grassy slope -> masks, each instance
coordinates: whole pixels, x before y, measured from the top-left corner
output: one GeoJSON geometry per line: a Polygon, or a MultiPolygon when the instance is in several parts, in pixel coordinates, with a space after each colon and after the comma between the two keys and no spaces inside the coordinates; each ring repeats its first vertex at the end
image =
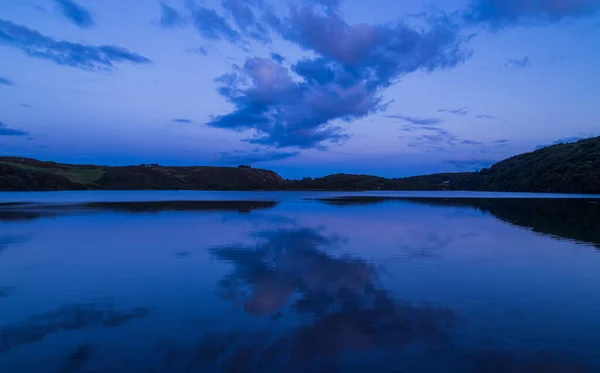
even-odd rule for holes
{"type": "Polygon", "coordinates": [[[5,161],[0,161],[0,163],[10,166],[36,172],[49,173],[67,178],[71,182],[85,185],[89,185],[94,183],[104,175],[105,170],[101,168],[79,168],[75,166],[59,167],[61,168],[51,167],[44,167],[5,161]]]}

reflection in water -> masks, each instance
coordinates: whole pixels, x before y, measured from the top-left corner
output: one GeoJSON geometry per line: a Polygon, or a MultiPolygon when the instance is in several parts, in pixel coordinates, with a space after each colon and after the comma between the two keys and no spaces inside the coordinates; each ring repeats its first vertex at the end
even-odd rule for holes
{"type": "Polygon", "coordinates": [[[10,246],[23,243],[27,241],[28,237],[20,235],[18,235],[4,234],[0,233],[0,254],[1,254],[10,246]]]}
{"type": "Polygon", "coordinates": [[[544,353],[539,353],[526,356],[520,356],[500,351],[487,350],[472,354],[463,355],[460,362],[461,370],[468,372],[497,373],[591,373],[592,371],[583,364],[569,361],[560,360],[550,354],[544,353]]]}
{"type": "Polygon", "coordinates": [[[272,201],[151,201],[149,202],[93,202],[77,204],[62,204],[56,205],[50,204],[28,203],[0,203],[0,221],[32,220],[44,217],[53,217],[61,215],[114,211],[115,212],[144,213],[170,211],[236,211],[239,213],[246,213],[255,210],[269,209],[276,206],[278,202],[272,201]]]}
{"type": "Polygon", "coordinates": [[[337,198],[317,199],[328,204],[340,206],[377,204],[393,201],[400,201],[435,206],[460,207],[467,207],[490,213],[497,218],[512,224],[529,228],[536,232],[562,238],[591,244],[600,249],[600,204],[598,200],[586,199],[516,199],[500,198],[492,199],[470,198],[438,198],[376,197],[343,197],[337,198]]]}
{"type": "Polygon", "coordinates": [[[144,317],[152,311],[147,308],[137,308],[129,310],[117,310],[114,306],[108,305],[71,305],[52,311],[34,316],[22,324],[5,327],[0,330],[0,353],[22,345],[42,341],[46,336],[64,331],[68,331],[79,330],[94,326],[113,327],[124,325],[135,319],[144,317]]]}
{"type": "Polygon", "coordinates": [[[89,362],[94,355],[96,351],[94,345],[90,344],[80,344],[75,351],[68,356],[64,365],[60,370],[60,373],[71,373],[80,372],[89,362]]]}
{"type": "Polygon", "coordinates": [[[28,364],[37,372],[114,372],[208,373],[293,372],[429,372],[433,373],[524,372],[565,373],[594,372],[594,334],[600,324],[592,320],[600,303],[593,297],[600,278],[595,275],[595,250],[563,250],[577,245],[568,242],[553,245],[553,241],[499,222],[496,218],[549,235],[600,245],[599,206],[579,200],[502,200],[402,199],[402,203],[372,206],[390,199],[355,198],[326,200],[331,205],[359,204],[354,210],[309,203],[279,206],[274,202],[187,202],[99,203],[72,205],[0,205],[0,219],[23,212],[62,217],[50,220],[1,223],[11,227],[11,234],[0,232],[0,250],[27,240],[26,250],[13,250],[0,258],[0,285],[16,285],[17,293],[0,286],[0,308],[15,318],[63,298],[69,306],[34,316],[20,323],[5,326],[0,315],[0,366],[10,366],[15,373],[28,364]],[[128,309],[107,304],[79,305],[91,296],[153,307],[128,309]],[[209,211],[201,214],[152,214],[161,211],[209,211]],[[406,258],[431,258],[427,260],[387,260],[398,253],[406,258]],[[272,208],[276,211],[248,215],[235,213],[272,208]],[[42,295],[33,302],[27,297],[39,290],[42,295]],[[84,220],[72,215],[94,213],[84,220]],[[491,213],[473,215],[471,208],[491,213]],[[114,213],[137,213],[134,220],[123,214],[114,213]],[[14,235],[26,231],[29,237],[14,235]]]}
{"type": "MultiPolygon", "coordinates": [[[[221,247],[214,250],[215,257],[233,263],[235,270],[221,282],[220,293],[231,301],[242,304],[247,313],[258,316],[267,315],[289,308],[298,315],[310,316],[311,322],[279,337],[266,346],[246,345],[230,350],[225,360],[240,359],[245,362],[241,371],[286,365],[285,371],[305,371],[307,365],[333,362],[345,352],[353,351],[357,352],[386,347],[394,349],[417,343],[432,347],[438,347],[448,342],[448,334],[456,325],[457,315],[449,309],[426,307],[417,307],[394,300],[388,291],[377,288],[375,267],[359,259],[333,256],[327,251],[340,240],[334,237],[326,237],[317,231],[308,229],[266,231],[256,235],[261,242],[254,246],[230,247],[221,247]]],[[[236,335],[213,337],[209,345],[220,346],[219,341],[227,341],[236,335]]],[[[210,350],[222,353],[225,348],[215,348],[210,350]]]]}

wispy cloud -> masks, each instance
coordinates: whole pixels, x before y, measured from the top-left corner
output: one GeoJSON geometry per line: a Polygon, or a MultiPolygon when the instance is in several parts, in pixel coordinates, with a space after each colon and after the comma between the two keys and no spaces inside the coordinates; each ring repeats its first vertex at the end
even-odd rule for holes
{"type": "Polygon", "coordinates": [[[298,156],[300,152],[291,152],[271,151],[261,150],[256,148],[251,151],[237,151],[220,153],[218,160],[220,163],[229,164],[252,164],[264,162],[275,161],[286,159],[298,156]]]}
{"type": "Polygon", "coordinates": [[[520,59],[510,59],[505,65],[505,67],[521,68],[530,67],[532,64],[531,59],[528,57],[524,57],[520,59]]]}
{"type": "Polygon", "coordinates": [[[11,128],[6,125],[2,122],[0,122],[0,136],[28,136],[29,134],[27,131],[11,128]]]}
{"type": "Polygon", "coordinates": [[[460,143],[464,145],[482,145],[483,143],[478,141],[472,140],[461,140],[460,143]]]}
{"type": "Polygon", "coordinates": [[[14,82],[8,79],[4,78],[0,76],[0,85],[14,86],[14,82]]]}
{"type": "Polygon", "coordinates": [[[193,2],[187,2],[188,9],[191,15],[193,24],[197,32],[206,39],[215,40],[224,39],[233,43],[239,43],[241,40],[241,36],[239,32],[232,27],[226,18],[218,14],[214,9],[210,9],[203,6],[198,5],[193,2]]]}
{"type": "Polygon", "coordinates": [[[95,22],[91,13],[85,8],[72,0],[55,0],[64,17],[77,26],[81,28],[90,28],[95,26],[95,22]]]}
{"type": "Polygon", "coordinates": [[[208,56],[208,48],[202,46],[200,47],[187,49],[186,52],[190,53],[197,54],[205,56],[208,56]]]}
{"type": "Polygon", "coordinates": [[[573,136],[571,137],[561,138],[556,140],[549,144],[541,144],[536,146],[535,149],[539,149],[554,145],[573,143],[581,140],[586,138],[586,136],[573,136]]]}
{"type": "Polygon", "coordinates": [[[445,160],[444,163],[450,164],[456,168],[460,171],[473,171],[489,167],[496,163],[497,161],[486,159],[481,160],[475,159],[471,159],[469,160],[445,160]]]}
{"type": "Polygon", "coordinates": [[[281,55],[278,53],[271,53],[271,59],[276,62],[280,64],[283,64],[281,63],[285,62],[285,58],[281,55]]]}
{"type": "Polygon", "coordinates": [[[415,125],[433,125],[438,124],[442,122],[442,119],[436,118],[420,118],[408,116],[400,115],[387,115],[386,118],[398,119],[411,123],[415,125]]]}
{"type": "Polygon", "coordinates": [[[255,10],[259,12],[263,10],[265,4],[260,1],[234,0],[222,0],[222,6],[232,19],[240,31],[241,34],[246,35],[253,39],[266,43],[271,41],[270,32],[269,27],[260,20],[255,13],[255,10]]]}
{"type": "Polygon", "coordinates": [[[510,141],[506,139],[500,139],[493,142],[496,144],[504,144],[510,141]]]}
{"type": "Polygon", "coordinates": [[[453,109],[439,109],[438,112],[443,113],[448,113],[456,115],[464,116],[468,114],[470,112],[469,111],[468,107],[461,107],[463,108],[453,109]]]}
{"type": "Polygon", "coordinates": [[[479,119],[495,119],[496,117],[491,115],[487,115],[483,114],[485,115],[477,115],[476,118],[479,119]]]}
{"type": "Polygon", "coordinates": [[[60,65],[68,66],[90,71],[100,70],[105,71],[112,71],[118,63],[127,62],[135,64],[151,64],[150,60],[142,55],[129,51],[124,48],[112,45],[106,45],[94,46],[53,39],[27,27],[15,24],[9,21],[0,19],[0,46],[6,46],[18,49],[30,57],[48,60],[60,65]]]}
{"type": "Polygon", "coordinates": [[[180,123],[193,123],[193,120],[189,119],[179,118],[175,119],[173,119],[173,122],[180,123]]]}
{"type": "Polygon", "coordinates": [[[600,11],[600,1],[596,0],[471,0],[464,16],[467,23],[487,25],[494,29],[502,28],[507,26],[518,25],[550,24],[557,23],[570,18],[572,19],[592,16],[600,11]]]}
{"type": "Polygon", "coordinates": [[[163,2],[160,2],[160,8],[161,12],[160,23],[161,26],[167,28],[171,28],[183,25],[184,19],[180,13],[177,10],[163,2]]]}
{"type": "Polygon", "coordinates": [[[27,108],[31,108],[33,107],[29,104],[25,103],[21,103],[21,106],[27,108]]]}

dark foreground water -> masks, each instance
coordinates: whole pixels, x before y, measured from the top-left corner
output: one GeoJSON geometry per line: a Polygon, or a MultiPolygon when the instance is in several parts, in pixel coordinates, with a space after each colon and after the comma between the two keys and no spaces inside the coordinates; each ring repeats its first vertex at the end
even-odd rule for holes
{"type": "Polygon", "coordinates": [[[0,371],[4,373],[121,372],[498,372],[600,372],[600,199],[541,199],[537,196],[491,195],[472,194],[380,193],[371,199],[362,194],[339,200],[340,193],[94,193],[0,194],[0,371]]]}

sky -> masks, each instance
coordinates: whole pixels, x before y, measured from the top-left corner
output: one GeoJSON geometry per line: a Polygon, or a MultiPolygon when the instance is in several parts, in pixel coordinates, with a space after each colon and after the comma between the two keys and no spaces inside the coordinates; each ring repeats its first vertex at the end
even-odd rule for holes
{"type": "Polygon", "coordinates": [[[0,155],[20,156],[61,162],[118,165],[157,163],[167,165],[250,165],[274,170],[287,178],[316,177],[334,173],[357,173],[393,177],[481,169],[505,158],[551,144],[600,135],[600,0],[435,0],[431,1],[361,0],[5,0],[0,2],[0,155]]]}

